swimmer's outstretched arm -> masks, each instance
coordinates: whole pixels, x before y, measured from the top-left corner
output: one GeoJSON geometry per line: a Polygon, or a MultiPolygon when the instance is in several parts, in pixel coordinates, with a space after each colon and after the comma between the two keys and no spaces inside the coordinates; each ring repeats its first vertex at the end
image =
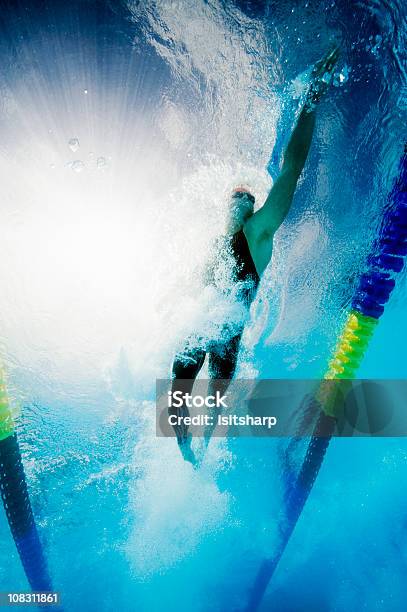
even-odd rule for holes
{"type": "Polygon", "coordinates": [[[272,236],[280,226],[284,220],[290,208],[298,181],[305,164],[310,148],[314,131],[315,123],[315,109],[310,109],[306,103],[300,114],[285,151],[281,171],[270,192],[263,206],[257,214],[260,222],[262,231],[272,236]]]}
{"type": "Polygon", "coordinates": [[[282,169],[269,194],[262,208],[253,215],[244,226],[244,230],[249,242],[250,248],[258,273],[261,274],[269,262],[272,251],[272,242],[275,233],[284,220],[290,208],[298,180],[304,167],[309,151],[313,135],[315,123],[315,109],[316,105],[329,86],[330,79],[322,78],[327,74],[331,74],[339,55],[339,50],[336,48],[331,51],[319,62],[314,66],[312,82],[305,103],[289,141],[284,154],[282,169]]]}

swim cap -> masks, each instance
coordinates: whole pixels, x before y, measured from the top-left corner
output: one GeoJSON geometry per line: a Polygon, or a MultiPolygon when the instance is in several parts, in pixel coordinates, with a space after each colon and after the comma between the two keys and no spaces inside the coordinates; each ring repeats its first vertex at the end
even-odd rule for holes
{"type": "Polygon", "coordinates": [[[236,186],[232,191],[232,198],[238,198],[244,196],[242,195],[247,195],[248,199],[254,204],[255,200],[255,198],[248,188],[244,186],[236,186]]]}
{"type": "Polygon", "coordinates": [[[237,186],[232,190],[232,194],[239,193],[246,193],[250,195],[252,195],[249,189],[246,187],[242,185],[238,186],[237,186]]]}

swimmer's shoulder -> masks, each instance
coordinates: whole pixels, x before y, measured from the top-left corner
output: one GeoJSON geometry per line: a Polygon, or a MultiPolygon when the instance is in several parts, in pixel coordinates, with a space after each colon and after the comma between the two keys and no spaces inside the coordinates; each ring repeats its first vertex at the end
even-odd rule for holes
{"type": "Polygon", "coordinates": [[[273,249],[273,234],[271,237],[269,232],[259,232],[256,224],[252,222],[253,218],[252,216],[244,225],[242,230],[248,245],[250,254],[259,277],[261,277],[271,258],[273,249]]]}

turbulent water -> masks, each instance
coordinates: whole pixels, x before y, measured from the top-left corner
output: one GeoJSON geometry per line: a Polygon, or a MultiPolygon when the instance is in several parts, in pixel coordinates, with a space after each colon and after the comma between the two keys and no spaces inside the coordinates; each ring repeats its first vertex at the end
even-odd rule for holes
{"type": "MultiPolygon", "coordinates": [[[[242,377],[320,377],[352,296],[353,287],[375,235],[404,143],[407,108],[406,10],[401,1],[331,2],[231,2],[192,0],[137,2],[5,3],[2,20],[0,94],[1,259],[0,334],[2,356],[16,413],[30,488],[55,583],[67,610],[227,610],[243,608],[260,560],[272,550],[281,498],[281,468],[273,440],[213,440],[206,463],[198,473],[182,461],[174,441],[154,438],[154,379],[168,376],[173,355],[189,333],[210,334],[231,311],[202,286],[202,271],[211,255],[212,245],[225,229],[230,189],[237,184],[249,184],[260,206],[271,185],[313,64],[335,40],[342,49],[333,87],[319,110],[312,149],[289,215],[275,239],[273,262],[265,273],[244,338],[238,375],[242,377]]],[[[265,608],[286,611],[403,610],[407,506],[402,495],[407,446],[402,440],[335,441],[266,599],[265,608]]],[[[405,281],[402,277],[360,372],[365,377],[405,378],[405,281]]],[[[5,521],[1,516],[0,590],[27,588],[5,521]]]]}

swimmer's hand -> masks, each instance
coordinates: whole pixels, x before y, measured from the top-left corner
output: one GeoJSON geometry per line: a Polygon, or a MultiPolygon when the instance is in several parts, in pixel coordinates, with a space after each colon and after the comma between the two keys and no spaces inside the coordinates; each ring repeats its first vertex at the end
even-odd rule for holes
{"type": "Polygon", "coordinates": [[[338,60],[340,53],[339,47],[335,45],[324,57],[315,64],[311,76],[311,84],[307,96],[305,105],[309,111],[314,110],[315,106],[328,89],[332,81],[334,68],[338,60]]]}

